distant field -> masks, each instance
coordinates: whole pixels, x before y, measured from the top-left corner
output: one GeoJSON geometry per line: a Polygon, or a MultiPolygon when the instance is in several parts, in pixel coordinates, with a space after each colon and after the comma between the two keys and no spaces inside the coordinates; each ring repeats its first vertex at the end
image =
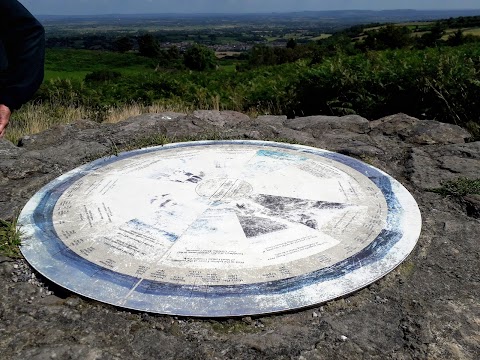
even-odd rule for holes
{"type": "MultiPolygon", "coordinates": [[[[420,37],[429,32],[430,27],[436,23],[434,22],[408,22],[404,23],[396,23],[392,25],[400,27],[407,27],[414,32],[411,33],[413,37],[420,37]]],[[[462,28],[464,35],[469,35],[480,36],[480,27],[473,28],[462,28]]],[[[455,33],[458,29],[446,29],[442,40],[447,40],[451,35],[455,33]]],[[[381,26],[373,27],[363,29],[365,34],[370,31],[378,30],[387,26],[385,25],[381,26]]],[[[356,38],[357,40],[361,40],[365,39],[366,35],[363,35],[356,38]]]]}
{"type": "MultiPolygon", "coordinates": [[[[418,31],[420,32],[415,32],[411,34],[412,36],[418,38],[416,37],[420,37],[429,32],[427,31],[418,31]]],[[[448,36],[447,37],[448,39],[448,36]]]]}
{"type": "MultiPolygon", "coordinates": [[[[476,28],[465,28],[460,30],[462,30],[464,35],[469,35],[480,36],[480,27],[476,28]]],[[[445,34],[442,38],[442,40],[447,40],[451,35],[455,33],[458,29],[447,29],[446,31],[445,29],[445,34]]]]}
{"type": "Polygon", "coordinates": [[[332,34],[322,34],[316,37],[310,39],[314,41],[321,40],[328,38],[332,36],[332,34]]]}
{"type": "Polygon", "coordinates": [[[59,79],[70,79],[83,80],[86,74],[94,71],[103,70],[113,70],[121,72],[123,74],[136,74],[151,71],[155,68],[155,61],[132,53],[121,54],[112,52],[103,52],[87,50],[55,49],[47,49],[46,53],[45,70],[45,80],[61,78],[59,79]]]}
{"type": "MultiPolygon", "coordinates": [[[[173,25],[164,25],[160,22],[147,23],[149,22],[132,26],[90,23],[83,23],[79,25],[64,25],[60,26],[56,25],[46,25],[45,27],[47,32],[54,33],[63,32],[65,31],[77,34],[100,34],[113,32],[120,34],[131,35],[144,32],[158,32],[159,30],[166,31],[197,31],[206,29],[204,25],[185,25],[181,24],[173,25]]],[[[215,24],[208,27],[209,30],[221,30],[236,29],[242,26],[239,24],[215,24]]]]}
{"type": "Polygon", "coordinates": [[[386,26],[378,26],[374,27],[364,28],[365,33],[366,32],[371,31],[378,30],[385,27],[386,26]]]}
{"type": "Polygon", "coordinates": [[[464,32],[465,35],[472,34],[470,35],[480,36],[480,28],[475,28],[471,29],[465,29],[464,32]]]}
{"type": "Polygon", "coordinates": [[[236,56],[242,54],[242,52],[226,51],[215,52],[216,57],[220,59],[229,56],[236,56]]]}
{"type": "Polygon", "coordinates": [[[54,66],[54,70],[76,71],[80,68],[86,70],[96,70],[102,67],[109,69],[116,68],[153,66],[156,62],[151,59],[143,57],[133,53],[126,53],[122,54],[113,52],[85,50],[61,49],[47,49],[45,67],[54,66]]]}
{"type": "Polygon", "coordinates": [[[420,26],[418,27],[424,26],[428,26],[432,24],[434,22],[408,22],[404,23],[399,23],[395,25],[412,26],[420,26]]]}
{"type": "Polygon", "coordinates": [[[265,40],[269,42],[282,41],[291,39],[315,41],[325,39],[333,35],[331,34],[323,33],[317,36],[307,35],[301,32],[297,33],[290,33],[279,37],[271,36],[266,37],[265,40]]]}
{"type": "MultiPolygon", "coordinates": [[[[397,26],[401,26],[408,27],[413,30],[418,27],[418,28],[427,27],[432,25],[436,22],[408,22],[404,23],[395,23],[392,25],[397,26]]],[[[368,31],[377,30],[386,27],[386,25],[382,25],[384,26],[379,26],[367,28],[364,29],[364,31],[368,31]]]]}

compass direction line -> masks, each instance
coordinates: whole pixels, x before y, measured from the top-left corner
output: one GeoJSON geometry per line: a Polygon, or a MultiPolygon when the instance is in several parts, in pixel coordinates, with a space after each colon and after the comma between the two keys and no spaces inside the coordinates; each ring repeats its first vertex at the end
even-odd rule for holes
{"type": "Polygon", "coordinates": [[[168,258],[168,256],[172,253],[172,249],[177,245],[181,243],[182,238],[188,231],[192,226],[194,224],[198,221],[199,218],[203,216],[206,212],[210,210],[212,204],[209,204],[206,209],[195,218],[178,237],[176,241],[169,247],[156,263],[157,264],[161,263],[164,259],[168,258]]]}
{"type": "Polygon", "coordinates": [[[127,294],[124,298],[123,301],[124,302],[128,299],[140,284],[144,279],[143,276],[133,287],[127,294]]]}
{"type": "Polygon", "coordinates": [[[221,199],[223,200],[229,193],[234,187],[237,184],[238,180],[237,178],[236,180],[224,194],[221,199]]]}
{"type": "Polygon", "coordinates": [[[225,180],[218,188],[212,196],[210,196],[210,200],[211,199],[220,191],[221,191],[221,190],[223,186],[228,180],[229,179],[225,179],[225,180]]]}

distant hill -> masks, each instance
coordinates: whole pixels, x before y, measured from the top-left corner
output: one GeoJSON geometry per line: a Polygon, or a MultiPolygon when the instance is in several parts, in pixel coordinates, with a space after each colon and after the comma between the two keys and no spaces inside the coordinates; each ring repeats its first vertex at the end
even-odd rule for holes
{"type": "Polygon", "coordinates": [[[174,18],[179,19],[212,19],[219,18],[233,20],[261,21],[267,19],[309,19],[324,20],[353,21],[361,23],[368,22],[411,21],[444,19],[450,17],[471,16],[480,15],[480,8],[478,9],[450,10],[415,10],[411,9],[389,10],[376,11],[370,10],[348,10],[326,11],[309,11],[278,13],[251,13],[243,14],[221,13],[198,13],[194,14],[176,13],[154,14],[113,14],[91,15],[50,15],[46,14],[37,16],[40,20],[47,21],[55,21],[67,19],[79,21],[92,20],[98,21],[101,20],[119,20],[158,19],[170,19],[174,18]]]}

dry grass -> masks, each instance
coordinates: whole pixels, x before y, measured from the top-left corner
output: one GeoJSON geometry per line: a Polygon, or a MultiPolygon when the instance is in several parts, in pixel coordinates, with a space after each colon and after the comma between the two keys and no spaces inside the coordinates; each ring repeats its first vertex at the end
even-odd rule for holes
{"type": "Polygon", "coordinates": [[[117,123],[131,117],[136,116],[143,114],[150,113],[176,112],[183,113],[190,113],[194,110],[191,107],[185,104],[156,103],[150,106],[146,106],[136,103],[115,107],[110,108],[107,113],[104,123],[117,123]]]}
{"type": "MultiPolygon", "coordinates": [[[[98,114],[94,113],[92,110],[82,106],[65,106],[49,103],[28,103],[13,114],[5,138],[15,144],[24,136],[39,133],[56,125],[71,123],[81,119],[96,119],[108,123],[116,123],[130,117],[147,113],[175,112],[186,113],[191,113],[194,109],[186,104],[170,102],[164,102],[146,106],[135,103],[110,108],[106,110],[102,118],[98,119],[98,114]]],[[[215,102],[213,98],[211,102],[215,102]]]]}
{"type": "Polygon", "coordinates": [[[36,104],[28,103],[22,107],[19,111],[14,112],[11,118],[9,126],[5,138],[14,143],[18,142],[20,138],[26,135],[38,133],[58,124],[65,124],[84,118],[88,118],[88,112],[85,107],[65,106],[58,106],[46,103],[36,104]]]}

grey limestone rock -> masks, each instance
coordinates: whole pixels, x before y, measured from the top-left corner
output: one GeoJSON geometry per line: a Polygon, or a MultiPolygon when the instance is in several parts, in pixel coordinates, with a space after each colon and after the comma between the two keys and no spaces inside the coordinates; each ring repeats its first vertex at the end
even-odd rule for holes
{"type": "Polygon", "coordinates": [[[471,142],[473,143],[447,145],[443,146],[434,145],[411,149],[410,157],[406,164],[411,182],[420,188],[425,189],[431,189],[440,187],[443,182],[462,177],[473,179],[480,178],[480,142],[471,142]]]}
{"type": "Polygon", "coordinates": [[[370,124],[368,120],[357,115],[349,115],[344,117],[326,116],[313,116],[291,119],[284,122],[284,125],[296,130],[309,131],[313,131],[315,137],[320,137],[322,133],[327,133],[333,130],[340,130],[353,133],[362,134],[368,133],[370,129],[370,124]]]}
{"type": "Polygon", "coordinates": [[[57,126],[42,133],[24,137],[18,146],[0,138],[0,220],[11,220],[37,190],[59,175],[97,157],[108,156],[123,146],[156,136],[179,140],[214,138],[273,140],[287,140],[340,152],[363,160],[394,176],[410,190],[419,204],[423,218],[423,231],[416,248],[406,261],[386,277],[364,289],[343,298],[308,309],[282,314],[241,319],[204,320],[135,313],[83,298],[58,287],[34,272],[25,261],[0,257],[0,347],[2,359],[215,359],[333,359],[340,358],[363,359],[475,359],[480,345],[477,320],[480,277],[475,266],[478,262],[478,241],[480,237],[479,196],[456,199],[425,191],[457,177],[480,178],[480,142],[465,142],[471,135],[457,126],[415,119],[401,113],[371,122],[358,116],[333,117],[321,116],[288,119],[284,116],[263,116],[253,119],[236,112],[198,111],[191,114],[166,113],[141,115],[116,124],[100,124],[85,120],[68,125],[57,126]]]}
{"type": "Polygon", "coordinates": [[[205,120],[213,125],[221,128],[228,127],[230,128],[239,126],[241,124],[250,122],[251,120],[248,116],[242,113],[231,111],[202,110],[196,110],[192,115],[198,118],[205,120]]]}
{"type": "Polygon", "coordinates": [[[446,144],[464,143],[467,138],[468,140],[471,136],[467,131],[458,126],[430,120],[419,120],[404,114],[393,115],[371,122],[371,127],[372,131],[379,132],[387,136],[396,136],[409,143],[421,145],[446,144]]]}

